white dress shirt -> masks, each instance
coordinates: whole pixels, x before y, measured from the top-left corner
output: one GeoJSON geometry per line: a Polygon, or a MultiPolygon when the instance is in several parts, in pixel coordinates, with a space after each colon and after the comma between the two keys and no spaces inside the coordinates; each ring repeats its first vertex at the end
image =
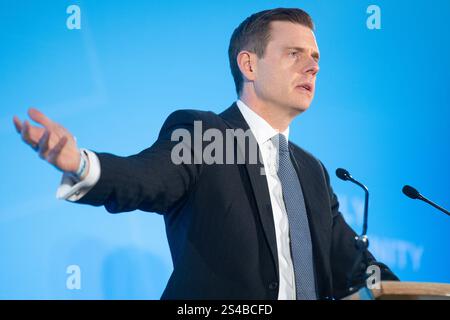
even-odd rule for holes
{"type": "MultiPolygon", "coordinates": [[[[290,248],[289,226],[287,213],[283,199],[282,186],[277,174],[277,158],[278,149],[271,139],[279,133],[276,129],[272,128],[266,121],[252,110],[239,99],[237,104],[240,111],[250,128],[257,141],[262,156],[270,197],[276,234],[279,269],[279,289],[278,300],[296,300],[295,278],[290,248]]],[[[289,136],[289,126],[285,131],[280,133],[285,136],[287,141],[289,136]]]]}
{"type": "MultiPolygon", "coordinates": [[[[237,104],[240,111],[250,128],[257,141],[260,148],[266,176],[270,197],[276,234],[279,269],[279,289],[278,300],[296,300],[295,278],[290,248],[289,226],[287,214],[282,193],[282,186],[277,174],[277,148],[271,139],[279,133],[278,131],[273,128],[262,118],[241,101],[241,100],[237,100],[237,104]]],[[[80,181],[75,180],[71,174],[64,174],[60,185],[57,191],[57,198],[72,201],[76,201],[82,198],[96,184],[100,177],[101,170],[99,160],[95,153],[88,150],[83,149],[88,154],[89,168],[88,174],[84,179],[80,181]]],[[[288,141],[289,132],[289,127],[282,133],[288,141]]]]}
{"type": "Polygon", "coordinates": [[[99,180],[101,171],[99,159],[95,153],[85,149],[80,149],[86,152],[89,164],[89,170],[87,176],[81,181],[74,178],[74,176],[70,174],[64,173],[56,194],[57,199],[62,199],[72,201],[76,201],[82,198],[99,180]]]}

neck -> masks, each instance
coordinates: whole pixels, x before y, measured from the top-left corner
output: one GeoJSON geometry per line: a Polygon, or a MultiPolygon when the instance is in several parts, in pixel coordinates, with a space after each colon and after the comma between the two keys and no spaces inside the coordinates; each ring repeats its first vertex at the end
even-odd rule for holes
{"type": "Polygon", "coordinates": [[[252,110],[267,122],[273,128],[279,132],[285,131],[289,126],[292,121],[299,112],[289,112],[289,110],[278,105],[252,98],[247,94],[243,94],[238,98],[243,102],[252,110]]]}

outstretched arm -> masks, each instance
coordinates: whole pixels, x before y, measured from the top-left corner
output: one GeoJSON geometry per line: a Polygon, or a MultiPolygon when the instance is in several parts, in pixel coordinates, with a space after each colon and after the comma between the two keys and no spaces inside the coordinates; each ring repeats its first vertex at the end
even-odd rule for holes
{"type": "MultiPolygon", "coordinates": [[[[194,121],[202,118],[201,114],[192,110],[182,110],[172,113],[165,122],[155,143],[150,147],[135,155],[127,157],[120,157],[112,154],[88,152],[92,167],[92,171],[87,170],[75,183],[64,181],[71,180],[71,175],[76,172],[80,166],[81,160],[80,151],[76,145],[76,141],[70,132],[59,124],[54,122],[36,109],[29,109],[29,117],[42,126],[32,125],[27,121],[23,122],[14,116],[14,123],[24,142],[30,146],[45,160],[64,172],[63,182],[58,191],[58,195],[67,194],[63,198],[80,203],[98,206],[104,206],[111,213],[130,211],[137,209],[161,213],[166,213],[175,205],[185,198],[199,177],[201,164],[187,163],[177,164],[172,158],[172,150],[180,141],[172,141],[172,132],[177,129],[181,129],[193,136],[194,130],[194,121]],[[98,172],[93,179],[91,172],[98,172]]],[[[188,141],[186,151],[193,154],[193,146],[188,141]]]]}

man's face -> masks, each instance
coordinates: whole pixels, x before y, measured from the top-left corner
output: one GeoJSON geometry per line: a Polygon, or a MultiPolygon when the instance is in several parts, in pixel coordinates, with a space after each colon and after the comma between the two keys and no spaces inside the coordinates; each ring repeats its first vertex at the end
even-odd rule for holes
{"type": "Polygon", "coordinates": [[[257,59],[257,73],[254,81],[255,91],[258,98],[271,105],[285,109],[292,114],[296,115],[306,110],[312,101],[314,95],[316,75],[319,69],[318,63],[319,57],[318,47],[316,41],[313,31],[307,27],[289,22],[279,21],[273,21],[271,25],[270,39],[267,45],[263,59],[257,59]]]}

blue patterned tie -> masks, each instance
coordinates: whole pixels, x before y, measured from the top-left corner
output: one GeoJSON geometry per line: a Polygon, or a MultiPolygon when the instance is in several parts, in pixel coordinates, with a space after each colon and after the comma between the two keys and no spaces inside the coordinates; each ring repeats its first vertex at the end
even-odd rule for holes
{"type": "Polygon", "coordinates": [[[279,156],[279,161],[278,176],[281,182],[283,196],[289,222],[291,251],[293,262],[295,276],[296,294],[297,299],[302,300],[312,300],[317,299],[313,266],[312,245],[308,219],[302,190],[297,173],[291,160],[287,141],[284,135],[279,134],[272,139],[276,147],[278,144],[279,156]]]}

